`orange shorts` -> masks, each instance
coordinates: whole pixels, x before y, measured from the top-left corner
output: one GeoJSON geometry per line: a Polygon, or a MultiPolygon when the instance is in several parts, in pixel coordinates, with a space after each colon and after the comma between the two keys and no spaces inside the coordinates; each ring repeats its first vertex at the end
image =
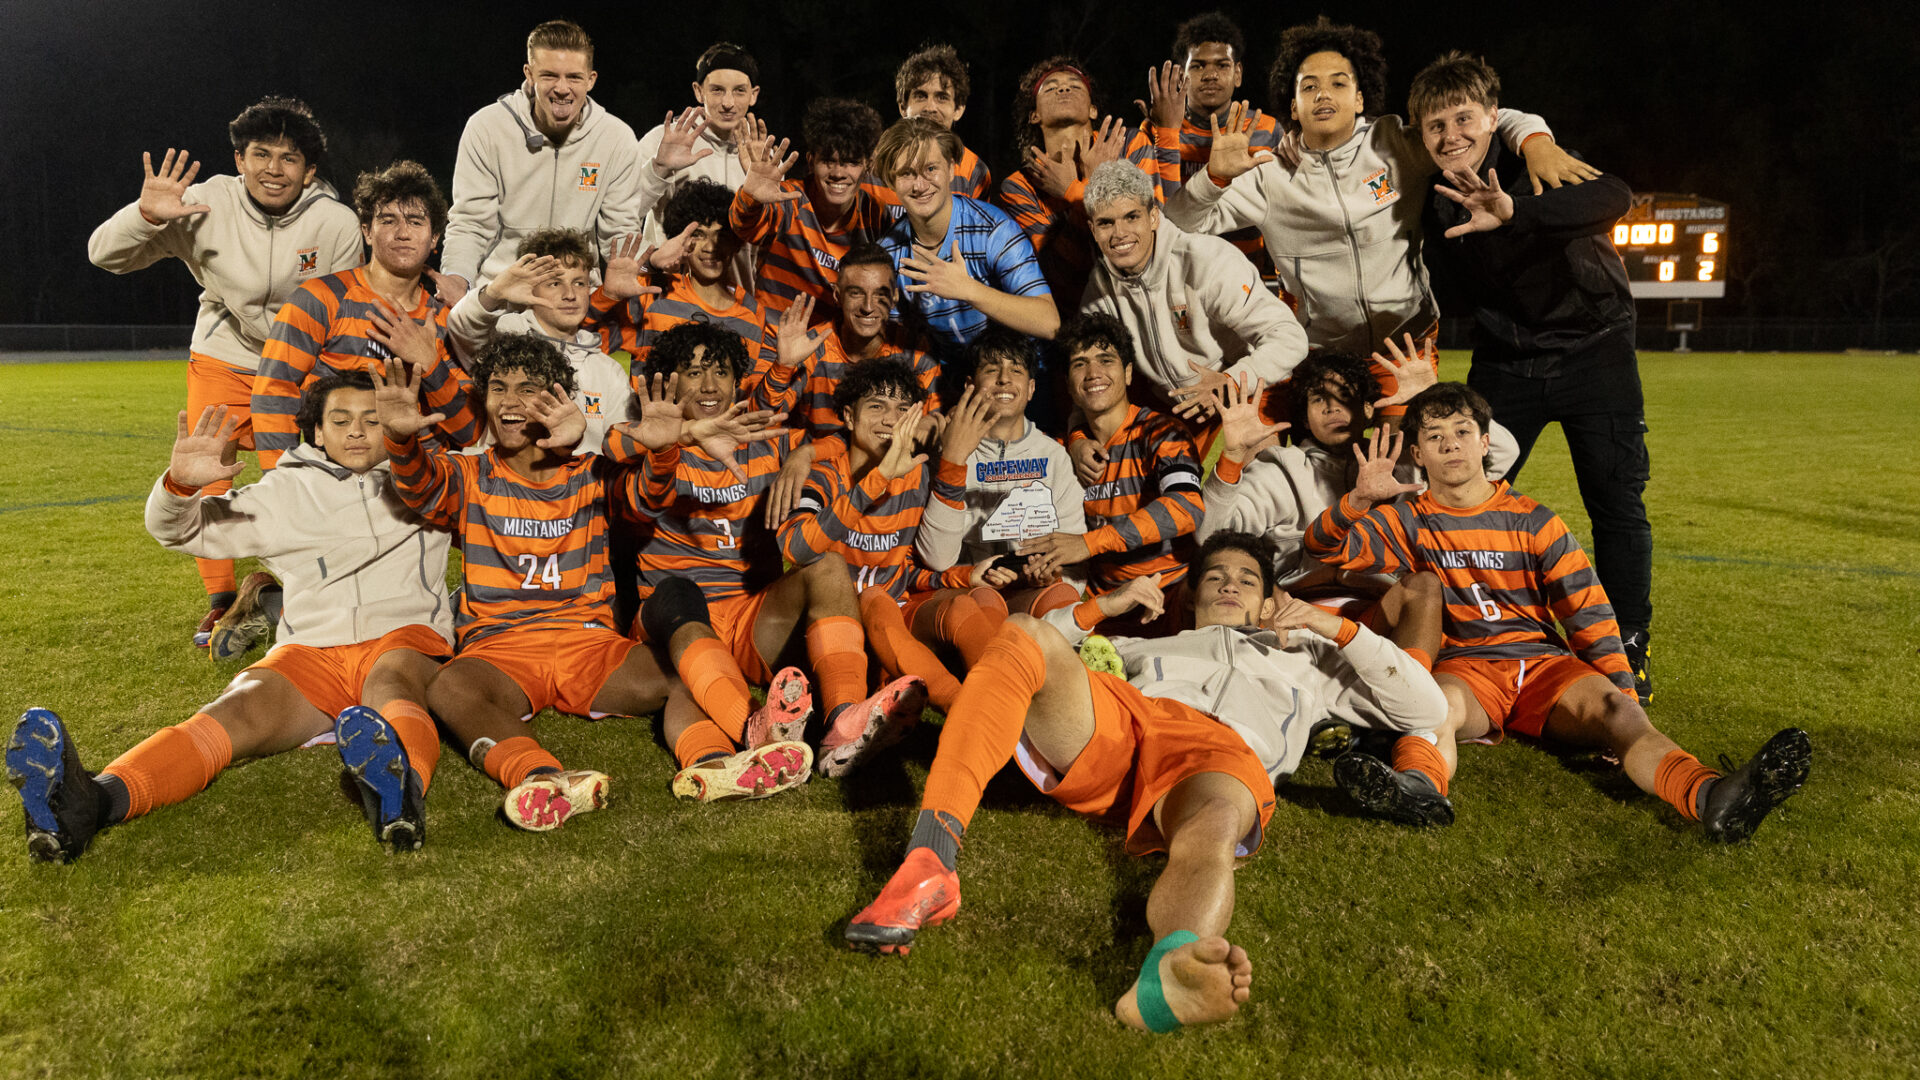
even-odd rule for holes
{"type": "MultiPolygon", "coordinates": [[[[751,683],[764,683],[770,681],[774,674],[758,653],[753,633],[768,594],[764,590],[757,594],[743,594],[719,600],[708,600],[709,625],[736,662],[747,681],[751,683]]],[[[648,636],[637,617],[630,628],[633,639],[639,643],[648,643],[648,636]]]]}
{"type": "Polygon", "coordinates": [[[250,407],[255,372],[236,368],[224,362],[202,354],[190,352],[187,382],[188,386],[187,405],[189,425],[195,424],[205,407],[224,404],[229,407],[229,415],[237,415],[240,422],[233,437],[241,449],[253,450],[255,445],[250,407]]]}
{"type": "Polygon", "coordinates": [[[1127,853],[1141,855],[1164,849],[1165,843],[1151,817],[1155,807],[1179,782],[1203,773],[1226,773],[1243,782],[1259,806],[1259,823],[1240,843],[1237,855],[1246,856],[1257,850],[1276,803],[1273,786],[1259,759],[1234,730],[1205,713],[1177,701],[1150,698],[1126,681],[1108,674],[1088,673],[1097,727],[1091,740],[1063,776],[1037,755],[1023,735],[1015,760],[1039,789],[1073,812],[1125,828],[1127,853]]]}
{"type": "Polygon", "coordinates": [[[549,707],[564,713],[597,719],[608,714],[594,712],[590,707],[609,678],[623,663],[636,642],[612,629],[596,626],[537,626],[494,633],[462,648],[454,659],[476,659],[486,662],[512,679],[529,700],[529,717],[549,707]]]}
{"type": "Polygon", "coordinates": [[[1606,678],[1602,673],[1575,655],[1556,654],[1522,660],[1442,659],[1434,666],[1434,676],[1452,675],[1466,683],[1498,732],[1511,732],[1539,738],[1556,703],[1572,685],[1588,677],[1606,678]]]}
{"type": "MultiPolygon", "coordinates": [[[[289,680],[310,704],[331,718],[353,705],[362,704],[362,689],[369,673],[384,654],[397,649],[409,649],[442,661],[453,651],[441,635],[427,626],[415,624],[398,628],[373,641],[330,647],[313,647],[296,644],[279,644],[246,670],[270,670],[289,680]]],[[[385,702],[363,702],[376,708],[385,702]]]]}

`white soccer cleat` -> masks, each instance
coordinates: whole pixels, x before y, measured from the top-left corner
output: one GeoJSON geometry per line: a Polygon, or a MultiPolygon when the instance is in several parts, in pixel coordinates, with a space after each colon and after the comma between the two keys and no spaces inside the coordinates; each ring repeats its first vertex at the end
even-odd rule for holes
{"type": "Polygon", "coordinates": [[[565,823],[570,817],[602,808],[606,804],[609,782],[605,774],[590,769],[533,774],[506,794],[504,810],[508,820],[517,827],[530,831],[550,831],[565,823]]]}

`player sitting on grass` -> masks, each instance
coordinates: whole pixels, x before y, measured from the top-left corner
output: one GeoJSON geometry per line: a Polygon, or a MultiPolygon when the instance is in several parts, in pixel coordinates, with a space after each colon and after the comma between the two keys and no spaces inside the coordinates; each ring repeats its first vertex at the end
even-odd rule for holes
{"type": "MultiPolygon", "coordinates": [[[[665,332],[648,356],[642,420],[616,429],[608,449],[621,459],[645,459],[642,515],[652,523],[639,554],[642,634],[667,651],[705,713],[686,720],[670,705],[665,734],[682,768],[673,785],[676,795],[701,801],[766,795],[806,781],[814,756],[800,740],[814,703],[807,679],[793,664],[807,661],[819,682],[828,728],[820,753],[839,770],[856,765],[867,730],[890,723],[888,711],[904,686],[867,694],[868,659],[853,582],[844,562],[832,554],[783,574],[773,532],[758,508],[790,448],[789,431],[761,429],[744,444],[702,441],[702,426],[733,419],[746,407],[735,400],[748,353],[738,336],[713,324],[687,323],[665,332]],[[698,611],[696,620],[672,626],[655,609],[663,602],[698,611]],[[804,760],[780,775],[765,759],[797,748],[804,760]],[[747,682],[769,684],[767,706],[753,713],[747,682]],[[752,781],[766,776],[764,790],[754,791],[752,781]]],[[[756,427],[779,420],[782,414],[746,414],[756,427]]]]}
{"type": "MultiPolygon", "coordinates": [[[[1424,472],[1429,488],[1412,501],[1388,501],[1417,489],[1392,475],[1402,436],[1376,434],[1361,462],[1354,488],[1309,526],[1307,553],[1344,570],[1366,573],[1430,570],[1444,582],[1446,609],[1444,644],[1434,673],[1449,700],[1448,724],[1455,738],[1472,739],[1512,732],[1563,744],[1604,747],[1617,757],[1634,784],[1670,803],[1685,818],[1702,822],[1707,839],[1734,843],[1751,835],[1770,810],[1804,784],[1812,753],[1805,731],[1781,730],[1740,769],[1722,777],[1653,727],[1637,699],[1612,608],[1578,542],[1555,512],[1485,477],[1490,410],[1481,395],[1460,383],[1440,383],[1416,395],[1407,405],[1403,432],[1412,438],[1412,459],[1424,472]]],[[[1336,777],[1351,793],[1384,792],[1383,763],[1354,752],[1336,763],[1336,777]]]]}
{"type": "Polygon", "coordinates": [[[428,682],[450,649],[451,606],[443,584],[450,536],[430,526],[395,498],[371,383],[358,373],[324,378],[306,393],[298,421],[307,442],[288,451],[278,468],[250,486],[218,495],[199,492],[242,471],[231,457],[239,416],[218,405],[205,409],[191,430],[183,410],[169,466],[148,496],[146,526],[163,546],[207,558],[258,558],[282,580],[297,623],[280,622],[278,643],[262,660],[236,675],[221,696],[183,723],[159,730],[95,775],[85,772],[70,736],[57,714],[35,707],[20,718],[5,749],[6,772],[24,801],[29,854],[37,860],[71,860],[83,853],[98,830],[198,794],[232,761],[281,753],[333,732],[377,839],[399,851],[419,847],[424,837],[423,800],[441,749],[434,723],[423,706],[428,682]]]}
{"type": "Polygon", "coordinates": [[[1272,546],[1252,535],[1225,533],[1200,548],[1190,569],[1195,628],[1166,639],[1116,641],[1129,679],[1086,670],[1071,644],[1092,622],[1139,608],[1158,616],[1163,594],[1152,576],[1043,619],[1013,614],[971,674],[943,729],[906,859],[878,898],[851,920],[845,936],[856,947],[906,953],[919,929],[954,917],[960,901],[955,859],[987,782],[1012,759],[1041,790],[1075,812],[1124,826],[1129,854],[1166,850],[1168,862],[1148,897],[1146,916],[1156,940],[1133,984],[1114,1006],[1128,1026],[1159,1031],[1228,1019],[1248,997],[1251,971],[1247,953],[1224,938],[1234,906],[1234,868],[1259,847],[1274,806],[1273,785],[1295,770],[1317,720],[1344,715],[1404,731],[1425,732],[1444,722],[1445,701],[1431,678],[1391,643],[1348,621],[1272,591],[1272,546]]]}
{"type": "Polygon", "coordinates": [[[613,629],[613,581],[607,555],[609,487],[630,501],[636,477],[595,455],[573,456],[585,422],[568,397],[577,389],[573,371],[558,349],[541,337],[527,334],[496,336],[473,360],[471,373],[492,444],[482,454],[453,454],[418,434],[438,419],[418,411],[419,377],[394,359],[375,377],[380,416],[400,498],[430,521],[458,532],[464,561],[457,654],[428,687],[430,705],[475,765],[506,788],[505,815],[517,827],[543,832],[604,804],[609,778],[594,770],[567,770],[529,734],[526,719],[548,707],[578,716],[645,715],[661,709],[669,694],[669,679],[651,651],[613,629]]]}

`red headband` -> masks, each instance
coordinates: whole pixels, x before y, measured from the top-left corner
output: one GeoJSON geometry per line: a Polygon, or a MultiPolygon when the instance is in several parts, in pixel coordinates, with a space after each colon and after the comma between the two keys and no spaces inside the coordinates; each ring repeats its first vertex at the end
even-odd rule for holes
{"type": "Polygon", "coordinates": [[[1072,73],[1082,81],[1091,96],[1093,82],[1080,67],[1070,64],[1060,64],[1048,69],[1041,73],[1034,83],[1034,94],[1037,101],[1043,85],[1050,76],[1056,73],[1065,72],[1072,73]]]}

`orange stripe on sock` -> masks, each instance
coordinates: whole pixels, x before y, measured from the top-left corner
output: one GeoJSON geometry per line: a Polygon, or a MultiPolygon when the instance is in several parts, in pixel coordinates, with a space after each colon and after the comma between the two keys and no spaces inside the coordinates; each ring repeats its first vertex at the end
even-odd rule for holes
{"type": "Polygon", "coordinates": [[[1392,763],[1394,769],[1401,772],[1416,771],[1426,776],[1444,797],[1448,792],[1448,773],[1445,761],[1436,747],[1423,738],[1409,735],[1398,738],[1393,746],[1392,763]]]}
{"type": "Polygon", "coordinates": [[[922,809],[949,813],[965,827],[969,824],[985,786],[1015,752],[1031,701],[1045,681],[1046,661],[1038,646],[1016,625],[1003,626],[970,674],[945,723],[923,793],[922,809]]]}
{"type": "Polygon", "coordinates": [[[125,784],[129,797],[127,819],[143,815],[158,807],[181,802],[205,789],[231,761],[232,749],[229,735],[213,716],[198,712],[186,722],[157,731],[102,770],[117,777],[125,784]]]}
{"type": "Polygon", "coordinates": [[[1667,754],[1656,768],[1655,793],[1670,804],[1687,820],[1697,820],[1696,799],[1700,787],[1705,783],[1720,776],[1718,772],[1704,766],[1692,755],[1679,748],[1667,754]]]}
{"type": "Polygon", "coordinates": [[[737,747],[737,740],[732,739],[713,722],[703,718],[693,723],[676,739],[673,752],[681,768],[687,768],[706,758],[716,755],[727,756],[733,754],[737,747]]]}
{"type": "Polygon", "coordinates": [[[425,708],[407,699],[395,699],[379,706],[378,711],[394,729],[407,755],[409,764],[421,776],[423,793],[429,787],[441,750],[441,743],[435,723],[425,708]]]}
{"type": "Polygon", "coordinates": [[[728,734],[734,744],[743,741],[745,724],[752,710],[752,702],[744,676],[730,652],[716,637],[703,637],[696,640],[683,651],[676,664],[677,670],[695,701],[723,734],[728,734]]]}
{"type": "MultiPolygon", "coordinates": [[[[899,608],[883,589],[868,589],[861,593],[861,612],[867,628],[866,638],[889,676],[917,675],[926,683],[930,701],[937,710],[947,711],[960,692],[960,683],[929,648],[912,635],[899,608]]],[[[814,663],[824,685],[826,676],[817,656],[814,663]]],[[[829,715],[839,702],[830,700],[827,707],[829,715]]],[[[861,672],[863,692],[865,671],[863,654],[861,672]]],[[[812,632],[810,628],[808,645],[812,646],[812,632]]]]}
{"type": "Polygon", "coordinates": [[[544,767],[562,769],[561,763],[530,736],[517,736],[499,742],[489,749],[483,761],[483,769],[491,777],[508,789],[516,787],[535,769],[544,767]]]}

